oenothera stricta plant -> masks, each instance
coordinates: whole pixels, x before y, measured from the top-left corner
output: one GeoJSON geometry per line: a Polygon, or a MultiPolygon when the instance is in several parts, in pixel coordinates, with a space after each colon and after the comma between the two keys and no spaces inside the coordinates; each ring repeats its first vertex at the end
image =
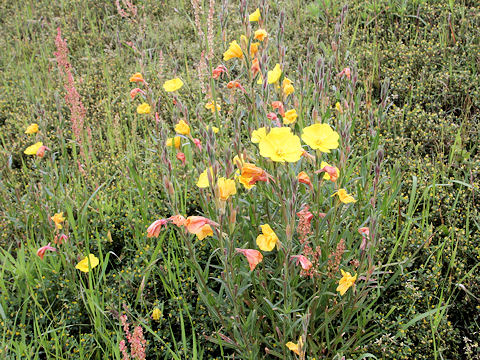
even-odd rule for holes
{"type": "MultiPolygon", "coordinates": [[[[383,157],[374,131],[362,135],[370,138],[372,145],[368,154],[357,154],[352,136],[362,100],[357,83],[358,75],[355,69],[341,63],[347,60],[342,52],[340,30],[333,35],[331,51],[314,60],[310,49],[298,72],[287,68],[282,40],[284,14],[280,15],[278,28],[267,28],[265,21],[268,8],[258,9],[249,15],[242,4],[245,34],[231,40],[223,53],[218,55],[219,65],[212,64],[209,91],[195,112],[188,111],[182,101],[182,82],[179,78],[168,81],[163,85],[172,113],[172,123],[161,130],[164,176],[163,181],[170,198],[171,217],[154,221],[148,229],[148,236],[155,237],[167,227],[175,228],[188,250],[190,263],[197,273],[199,294],[218,326],[218,330],[207,337],[241,359],[259,359],[267,354],[279,358],[329,358],[345,353],[358,351],[369,338],[365,331],[369,320],[368,310],[376,300],[368,294],[378,286],[377,276],[379,269],[374,266],[377,240],[379,211],[376,206],[379,195],[380,168],[383,157]],[[210,244],[211,255],[207,260],[198,256],[198,247],[206,241],[210,244]],[[196,203],[198,212],[190,214],[184,213],[187,201],[196,203]]],[[[131,77],[146,87],[134,92],[148,99],[149,88],[140,73],[131,77]]],[[[340,29],[347,12],[343,10],[336,28],[340,29]]],[[[150,102],[149,109],[139,114],[150,114],[156,103],[150,102]]]]}

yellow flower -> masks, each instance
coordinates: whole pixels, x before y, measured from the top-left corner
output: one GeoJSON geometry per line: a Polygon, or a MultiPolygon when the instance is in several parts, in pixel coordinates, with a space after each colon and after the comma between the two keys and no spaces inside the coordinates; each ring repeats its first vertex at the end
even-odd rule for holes
{"type": "Polygon", "coordinates": [[[174,128],[177,134],[185,135],[189,135],[190,133],[190,128],[188,124],[182,119],[179,122],[174,128]]]}
{"type": "MultiPolygon", "coordinates": [[[[205,171],[201,173],[196,183],[197,187],[202,188],[206,188],[209,186],[209,182],[208,178],[207,169],[205,171]]],[[[213,178],[213,169],[211,166],[209,169],[212,180],[213,178]]]]}
{"type": "Polygon", "coordinates": [[[291,133],[291,129],[288,127],[278,127],[272,129],[265,137],[260,140],[259,145],[260,153],[263,157],[267,157],[276,162],[295,162],[299,160],[303,152],[299,137],[291,133]]]}
{"type": "Polygon", "coordinates": [[[268,71],[267,76],[267,80],[268,84],[272,84],[278,82],[281,76],[282,72],[280,65],[280,64],[277,63],[272,71],[268,71]]]}
{"type": "Polygon", "coordinates": [[[170,146],[174,145],[177,150],[180,149],[181,143],[181,138],[180,136],[176,136],[172,139],[173,138],[168,138],[166,142],[166,146],[170,146]]]}
{"type": "Polygon", "coordinates": [[[99,264],[99,260],[94,254],[90,254],[82,260],[77,264],[75,268],[81,271],[86,273],[88,272],[99,264]],[[90,265],[90,270],[89,267],[89,263],[90,265]]]}
{"type": "Polygon", "coordinates": [[[302,338],[300,335],[298,342],[299,343],[287,342],[286,345],[289,349],[290,350],[294,352],[295,354],[300,355],[303,344],[302,338]]]}
{"type": "Polygon", "coordinates": [[[341,202],[346,204],[356,202],[356,201],[352,195],[348,194],[346,190],[344,189],[340,189],[331,196],[339,195],[338,196],[341,202]]]}
{"type": "Polygon", "coordinates": [[[54,222],[57,229],[62,229],[62,227],[61,222],[62,224],[65,220],[64,215],[63,217],[63,212],[59,212],[61,213],[57,213],[53,216],[50,219],[54,222]]]}
{"type": "Polygon", "coordinates": [[[355,282],[357,278],[357,274],[356,273],[354,277],[348,272],[341,270],[342,276],[343,277],[339,280],[339,284],[336,290],[337,291],[339,291],[341,296],[343,296],[346,292],[355,282]]]}
{"type": "Polygon", "coordinates": [[[164,90],[168,92],[173,92],[179,90],[183,85],[184,84],[182,80],[178,78],[175,78],[164,82],[163,86],[164,90]]]}
{"type": "MultiPolygon", "coordinates": [[[[332,166],[329,164],[323,161],[322,160],[320,167],[320,169],[322,169],[327,166],[330,167],[332,166]]],[[[332,177],[327,173],[329,172],[325,172],[323,178],[325,180],[332,180],[332,181],[334,180],[330,178],[332,177]]],[[[339,171],[338,167],[335,167],[335,168],[337,175],[335,179],[339,177],[339,171]]]]}
{"type": "Polygon", "coordinates": [[[261,15],[258,7],[254,12],[249,15],[249,21],[251,22],[255,22],[259,20],[260,19],[260,15],[261,15]]]}
{"type": "Polygon", "coordinates": [[[287,78],[284,78],[282,85],[283,93],[287,96],[294,92],[295,89],[294,88],[292,84],[292,81],[287,78]]]}
{"type": "Polygon", "coordinates": [[[30,125],[26,128],[25,134],[34,134],[38,132],[39,131],[39,127],[38,124],[34,123],[30,125]]]}
{"type": "Polygon", "coordinates": [[[219,132],[219,128],[214,126],[209,126],[208,125],[207,130],[211,128],[214,134],[217,134],[219,132]]]}
{"type": "Polygon", "coordinates": [[[221,107],[216,101],[215,104],[214,105],[214,101],[209,101],[205,106],[205,108],[211,110],[212,113],[215,113],[215,105],[216,103],[216,107],[217,111],[220,111],[221,109],[221,107]]]}
{"type": "Polygon", "coordinates": [[[149,114],[151,111],[151,107],[150,105],[146,103],[142,103],[141,105],[138,105],[137,109],[137,113],[140,114],[149,114]]]}
{"type": "Polygon", "coordinates": [[[24,153],[27,155],[36,155],[39,148],[43,146],[43,144],[44,143],[40,142],[35,143],[35,144],[28,147],[24,150],[24,153]]]}
{"type": "Polygon", "coordinates": [[[329,153],[331,149],[337,149],[339,145],[339,134],[335,131],[327,124],[314,124],[305,128],[304,127],[301,137],[303,141],[313,149],[317,149],[322,152],[329,153]]]}
{"type": "Polygon", "coordinates": [[[235,155],[232,160],[233,164],[234,164],[241,169],[243,166],[245,162],[245,157],[243,153],[239,155],[235,155]]]}
{"type": "Polygon", "coordinates": [[[286,124],[291,124],[295,123],[296,119],[298,116],[295,109],[291,109],[286,112],[284,117],[283,118],[283,124],[288,125],[286,124]]]}
{"type": "Polygon", "coordinates": [[[263,29],[259,29],[255,31],[254,35],[254,39],[256,40],[263,41],[268,35],[268,33],[263,29]]]}
{"type": "Polygon", "coordinates": [[[338,102],[336,102],[335,106],[336,110],[340,113],[343,113],[343,110],[341,104],[338,102]]]}
{"type": "Polygon", "coordinates": [[[243,58],[243,53],[241,48],[235,40],[229,44],[229,48],[228,50],[224,52],[223,57],[224,61],[227,61],[233,58],[243,58]]]}
{"type": "Polygon", "coordinates": [[[202,240],[208,236],[212,236],[213,235],[213,231],[210,225],[208,224],[204,224],[206,225],[203,225],[199,232],[196,233],[198,240],[202,240]]]}
{"type": "Polygon", "coordinates": [[[262,139],[266,137],[267,133],[266,134],[266,129],[267,128],[263,127],[256,130],[252,131],[251,138],[251,142],[254,143],[259,143],[262,139]]]}
{"type": "Polygon", "coordinates": [[[261,225],[262,232],[263,234],[258,235],[256,241],[258,247],[263,251],[272,251],[277,243],[278,241],[278,237],[268,224],[263,224],[265,225],[261,225]]]}
{"type": "Polygon", "coordinates": [[[156,321],[157,321],[162,317],[162,313],[160,309],[156,307],[152,312],[152,319],[156,321]]]}
{"type": "Polygon", "coordinates": [[[219,195],[221,200],[226,201],[231,195],[235,195],[236,194],[236,190],[235,181],[231,179],[227,179],[223,177],[220,177],[217,182],[217,184],[219,191],[219,195]]]}

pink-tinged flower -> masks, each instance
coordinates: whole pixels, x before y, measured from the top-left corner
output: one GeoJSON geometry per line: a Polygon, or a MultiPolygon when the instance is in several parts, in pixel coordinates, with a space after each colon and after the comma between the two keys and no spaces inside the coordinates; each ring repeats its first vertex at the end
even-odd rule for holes
{"type": "Polygon", "coordinates": [[[310,154],[306,151],[304,150],[302,154],[302,156],[313,162],[315,161],[315,156],[310,154]]]}
{"type": "Polygon", "coordinates": [[[250,267],[250,270],[253,271],[258,263],[259,263],[263,260],[263,256],[260,251],[252,249],[244,249],[236,248],[236,252],[242,254],[246,257],[250,267]]]}
{"type": "Polygon", "coordinates": [[[365,237],[369,237],[369,228],[367,227],[362,227],[358,229],[358,231],[361,235],[365,237]]]}
{"type": "Polygon", "coordinates": [[[298,266],[299,262],[302,268],[302,269],[307,271],[311,269],[313,265],[309,259],[302,255],[295,255],[291,256],[291,259],[295,259],[297,260],[296,263],[298,266]]]}
{"type": "Polygon", "coordinates": [[[212,72],[212,76],[214,79],[218,79],[224,72],[227,72],[228,74],[227,68],[223,65],[218,65],[212,72]]]}
{"type": "Polygon", "coordinates": [[[339,74],[336,75],[340,77],[344,75],[350,80],[351,76],[351,71],[349,67],[344,68],[339,74]]]}
{"type": "Polygon", "coordinates": [[[219,224],[207,218],[200,216],[190,216],[185,220],[184,225],[186,227],[187,231],[193,234],[196,234],[200,232],[203,226],[207,224],[215,226],[219,226],[219,224]]]}
{"type": "Polygon", "coordinates": [[[180,162],[181,160],[182,165],[185,165],[186,158],[184,153],[182,152],[178,152],[176,156],[176,157],[180,162]]]}
{"type": "Polygon", "coordinates": [[[327,214],[322,212],[321,212],[317,214],[319,215],[318,216],[321,218],[325,218],[327,214]]]}
{"type": "Polygon", "coordinates": [[[271,112],[267,114],[267,118],[273,121],[278,121],[278,117],[277,116],[274,112],[271,112]]]}
{"type": "Polygon", "coordinates": [[[130,94],[132,101],[138,93],[141,93],[143,95],[147,94],[142,89],[138,88],[135,88],[130,91],[130,94]]]}
{"type": "Polygon", "coordinates": [[[168,223],[168,219],[160,219],[155,221],[148,227],[147,232],[147,236],[148,238],[153,237],[158,237],[162,227],[168,223]]]}
{"type": "Polygon", "coordinates": [[[47,250],[56,252],[56,249],[50,246],[51,243],[47,243],[49,244],[38,249],[36,254],[43,260],[44,255],[47,250]]]}
{"type": "Polygon", "coordinates": [[[64,241],[67,242],[68,238],[68,236],[62,233],[63,234],[59,234],[55,235],[54,242],[56,244],[61,245],[64,241]]]}
{"type": "Polygon", "coordinates": [[[273,109],[278,109],[281,116],[284,117],[285,115],[284,106],[282,102],[280,101],[273,101],[271,105],[272,105],[273,109]]]}
{"type": "Polygon", "coordinates": [[[252,62],[251,71],[253,75],[254,78],[260,70],[259,60],[256,57],[252,62]]]}
{"type": "Polygon", "coordinates": [[[45,154],[46,149],[47,150],[50,151],[50,148],[47,147],[43,145],[41,146],[40,146],[36,153],[37,156],[41,158],[43,158],[45,154]]]}
{"type": "Polygon", "coordinates": [[[202,149],[202,145],[200,140],[196,138],[194,138],[193,141],[194,143],[201,152],[202,149]]]}
{"type": "Polygon", "coordinates": [[[179,214],[178,214],[169,218],[168,220],[172,222],[174,225],[179,226],[183,226],[185,222],[185,217],[179,214]]]}

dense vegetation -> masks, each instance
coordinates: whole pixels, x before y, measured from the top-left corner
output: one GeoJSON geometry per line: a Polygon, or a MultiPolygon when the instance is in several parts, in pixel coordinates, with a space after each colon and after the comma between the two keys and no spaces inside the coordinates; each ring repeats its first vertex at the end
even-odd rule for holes
{"type": "Polygon", "coordinates": [[[320,1],[201,2],[201,10],[185,0],[119,2],[41,1],[3,2],[0,6],[0,78],[0,162],[0,322],[2,326],[1,355],[10,358],[122,359],[121,340],[128,341],[122,321],[141,328],[147,359],[279,358],[480,359],[480,208],[479,191],[480,79],[480,6],[476,1],[390,0],[336,2],[320,1]],[[270,107],[274,100],[282,100],[286,110],[295,109],[298,117],[290,127],[312,159],[283,163],[269,160],[251,140],[252,131],[275,126],[265,115],[275,113],[282,122],[281,109],[270,107]],[[242,172],[243,155],[268,173],[272,181],[259,181],[251,191],[236,181],[236,193],[222,201],[218,186],[197,187],[198,176],[212,165],[214,173],[206,183],[221,177],[233,179],[242,172]],[[176,214],[204,216],[221,225],[202,241],[173,224],[164,225],[158,237],[150,237],[146,230],[156,219],[167,219],[176,214]],[[261,25],[268,33],[268,41],[259,41],[260,72],[252,78],[250,58],[223,60],[230,43],[245,34],[250,42],[261,25]],[[340,146],[329,153],[312,149],[301,135],[306,127],[316,122],[329,123],[340,135],[340,146]],[[255,240],[268,222],[281,240],[275,251],[263,253],[263,260],[252,272],[237,248],[257,248],[255,240]],[[306,252],[299,223],[306,203],[314,216],[308,240],[314,253],[306,252]],[[305,274],[289,256],[302,253],[314,261],[316,274],[305,274]],[[341,168],[337,183],[323,179],[319,159],[341,168]],[[344,295],[336,291],[343,269],[359,276],[344,295]],[[346,205],[330,195],[345,187],[357,201],[346,205]],[[279,86],[265,81],[277,62],[283,66],[279,86]],[[26,154],[24,150],[40,140],[46,147],[43,157],[26,154]],[[90,252],[100,260],[95,269],[76,265],[90,252]],[[181,77],[184,86],[176,92],[165,91],[164,82],[181,77]],[[180,149],[165,144],[176,133],[182,135],[180,149]],[[371,229],[368,247],[358,230],[361,226],[371,229]],[[283,78],[293,81],[295,93],[286,95],[283,78]],[[228,70],[213,80],[212,70],[222,63],[228,70]],[[213,98],[222,106],[220,112],[204,108],[213,98]],[[182,118],[188,122],[191,135],[175,127],[182,118]],[[262,20],[249,22],[247,17],[259,7],[262,20]],[[41,258],[36,251],[49,243],[54,249],[41,258]],[[302,337],[298,356],[286,347],[287,341],[298,345],[302,337]],[[300,170],[309,174],[312,185],[298,180],[300,170]],[[128,81],[134,73],[141,73],[147,83],[128,81]],[[136,111],[143,101],[152,109],[145,115],[136,111]],[[27,135],[25,131],[34,122],[41,131],[27,135]],[[132,99],[129,92],[138,86],[146,94],[139,93],[132,99]],[[237,79],[244,90],[226,85],[237,79]]]}

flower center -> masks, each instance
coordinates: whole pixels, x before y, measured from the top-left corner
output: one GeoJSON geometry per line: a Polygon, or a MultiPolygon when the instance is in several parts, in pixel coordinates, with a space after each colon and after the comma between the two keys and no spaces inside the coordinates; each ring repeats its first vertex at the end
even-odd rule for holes
{"type": "Polygon", "coordinates": [[[322,146],[323,142],[322,139],[316,139],[315,141],[315,145],[318,146],[322,146]]]}
{"type": "Polygon", "coordinates": [[[285,153],[283,149],[277,149],[276,152],[275,152],[278,157],[284,157],[285,155],[285,153]]]}

